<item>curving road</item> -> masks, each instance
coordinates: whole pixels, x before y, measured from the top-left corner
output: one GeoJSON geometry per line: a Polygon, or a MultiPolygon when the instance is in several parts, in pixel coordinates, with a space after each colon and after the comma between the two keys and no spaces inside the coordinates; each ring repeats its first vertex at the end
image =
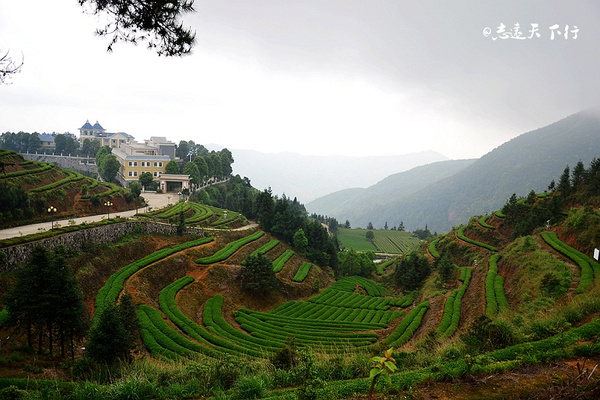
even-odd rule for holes
{"type": "MultiPolygon", "coordinates": [[[[48,222],[26,225],[0,230],[0,240],[37,233],[41,230],[51,230],[52,222],[48,220],[48,222]]],[[[173,203],[177,201],[177,194],[158,194],[151,192],[142,193],[141,195],[146,199],[150,207],[154,209],[166,207],[169,203],[173,203]]],[[[80,224],[83,222],[97,222],[107,217],[106,213],[94,215],[78,218],[74,218],[75,224],[80,224]]],[[[139,210],[134,209],[128,211],[112,213],[113,215],[118,215],[122,217],[133,217],[139,210]]],[[[69,224],[70,219],[56,219],[54,222],[64,226],[69,224]]]]}

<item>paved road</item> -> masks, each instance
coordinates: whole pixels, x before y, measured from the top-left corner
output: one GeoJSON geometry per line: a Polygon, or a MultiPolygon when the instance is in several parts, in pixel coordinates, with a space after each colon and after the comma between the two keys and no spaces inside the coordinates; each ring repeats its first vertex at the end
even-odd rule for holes
{"type": "MultiPolygon", "coordinates": [[[[41,223],[21,226],[0,230],[0,240],[37,233],[41,230],[50,230],[52,223],[51,221],[41,223]]],[[[147,200],[149,205],[152,209],[163,208],[169,204],[177,201],[177,195],[169,194],[142,193],[142,196],[147,200]]],[[[108,215],[102,214],[78,218],[73,219],[77,225],[83,222],[91,222],[100,221],[108,215]]],[[[132,210],[111,214],[123,217],[130,217],[136,214],[137,210],[132,210]]],[[[64,226],[68,224],[68,219],[62,220],[58,219],[53,222],[55,223],[59,223],[64,226]]]]}

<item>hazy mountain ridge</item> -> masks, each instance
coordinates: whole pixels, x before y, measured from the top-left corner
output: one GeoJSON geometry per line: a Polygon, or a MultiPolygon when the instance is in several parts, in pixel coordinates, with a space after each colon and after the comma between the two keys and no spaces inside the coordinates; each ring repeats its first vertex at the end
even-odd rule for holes
{"type": "Polygon", "coordinates": [[[449,159],[444,155],[432,151],[390,156],[373,156],[357,157],[333,155],[329,156],[306,156],[290,152],[278,153],[263,153],[251,150],[231,149],[235,161],[232,166],[235,174],[250,177],[253,186],[261,190],[266,188],[271,187],[274,194],[281,195],[285,193],[287,197],[293,198],[297,197],[299,201],[306,203],[321,196],[343,189],[362,187],[367,187],[374,184],[394,172],[406,171],[417,166],[449,159]]]}
{"type": "MultiPolygon", "coordinates": [[[[382,212],[400,199],[411,195],[422,189],[454,174],[475,161],[471,160],[453,160],[441,161],[417,167],[407,171],[394,174],[387,177],[366,189],[351,189],[335,192],[317,199],[307,204],[309,212],[336,217],[341,223],[346,220],[359,221],[377,212],[382,212]]],[[[388,220],[388,225],[393,226],[399,224],[400,220],[388,220]]],[[[355,226],[363,226],[362,223],[355,226]]]]}
{"type": "MultiPolygon", "coordinates": [[[[365,226],[370,221],[377,227],[382,226],[386,221],[392,226],[402,221],[407,229],[423,228],[426,224],[432,231],[444,232],[455,226],[466,223],[471,216],[488,213],[501,208],[513,193],[524,197],[532,189],[538,192],[544,191],[553,179],[558,180],[566,165],[573,167],[580,159],[587,166],[592,159],[600,155],[600,117],[597,111],[587,110],[570,116],[550,125],[521,135],[498,147],[453,175],[422,188],[409,196],[404,196],[386,205],[374,208],[373,203],[365,202],[356,203],[353,214],[327,214],[343,221],[348,218],[353,226],[365,226]]],[[[309,212],[321,212],[312,206],[313,202],[307,205],[309,212]]],[[[361,196],[369,198],[369,188],[361,196]]]]}

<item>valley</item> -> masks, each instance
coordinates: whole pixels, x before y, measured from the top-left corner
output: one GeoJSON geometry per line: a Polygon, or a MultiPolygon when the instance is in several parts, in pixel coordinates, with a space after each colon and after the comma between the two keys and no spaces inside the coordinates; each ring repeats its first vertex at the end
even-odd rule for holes
{"type": "MultiPolygon", "coordinates": [[[[65,346],[61,325],[29,323],[14,291],[25,276],[6,261],[0,280],[2,290],[0,377],[0,392],[36,396],[45,391],[70,398],[125,396],[127,389],[148,398],[314,398],[333,399],[366,397],[373,390],[379,398],[451,398],[461,392],[461,398],[525,398],[545,386],[548,399],[556,394],[594,396],[599,387],[596,365],[600,327],[600,264],[591,255],[599,244],[598,228],[600,197],[595,189],[598,163],[595,159],[587,168],[582,163],[561,177],[551,191],[510,198],[504,206],[486,215],[479,215],[443,234],[433,234],[427,229],[413,232],[391,229],[346,229],[334,219],[308,215],[299,202],[251,188],[244,179],[234,177],[177,202],[130,216],[139,224],[171,226],[173,234],[130,233],[113,243],[96,243],[77,251],[62,247],[34,250],[33,256],[68,266],[81,289],[83,308],[90,321],[86,330],[74,336],[70,346],[65,346]],[[110,328],[130,303],[131,348],[108,354],[103,340],[116,334],[110,328]],[[373,359],[390,349],[396,371],[376,384],[369,376],[373,359]],[[545,373],[554,369],[563,380],[549,383],[545,373]],[[482,388],[494,381],[495,393],[482,388]],[[63,355],[51,347],[60,342],[63,355]],[[221,197],[231,208],[219,207],[221,197]],[[113,353],[109,361],[97,357],[113,353]],[[337,241],[342,251],[330,247],[337,241]]],[[[57,230],[0,242],[0,249],[33,244],[55,234],[80,235],[91,227],[72,224],[72,232],[57,230]]],[[[20,161],[12,179],[51,170],[20,161]]],[[[109,230],[127,218],[112,219],[99,228],[109,230]]],[[[48,185],[43,177],[37,185],[48,185]]]]}

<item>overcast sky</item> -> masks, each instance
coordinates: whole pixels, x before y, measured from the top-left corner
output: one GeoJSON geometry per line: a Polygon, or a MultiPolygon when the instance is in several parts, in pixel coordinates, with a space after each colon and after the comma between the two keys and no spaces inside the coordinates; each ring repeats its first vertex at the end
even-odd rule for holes
{"type": "Polygon", "coordinates": [[[433,150],[455,159],[481,156],[515,136],[553,122],[575,112],[600,104],[600,1],[548,1],[262,0],[196,0],[196,13],[185,16],[183,21],[197,32],[197,43],[192,55],[181,58],[159,58],[152,50],[123,43],[115,46],[113,53],[106,53],[108,39],[95,36],[99,18],[84,14],[75,0],[1,0],[0,5],[0,50],[9,50],[14,58],[26,57],[22,72],[14,76],[11,85],[0,86],[0,131],[76,132],[86,121],[99,122],[110,132],[125,131],[140,140],[154,136],[166,136],[173,141],[183,140],[270,152],[292,151],[304,154],[386,155],[433,150]],[[518,22],[523,39],[502,39],[497,32],[501,23],[509,33],[518,22]],[[550,26],[558,24],[553,41],[550,26]],[[531,33],[533,23],[539,29],[531,33]]]}

